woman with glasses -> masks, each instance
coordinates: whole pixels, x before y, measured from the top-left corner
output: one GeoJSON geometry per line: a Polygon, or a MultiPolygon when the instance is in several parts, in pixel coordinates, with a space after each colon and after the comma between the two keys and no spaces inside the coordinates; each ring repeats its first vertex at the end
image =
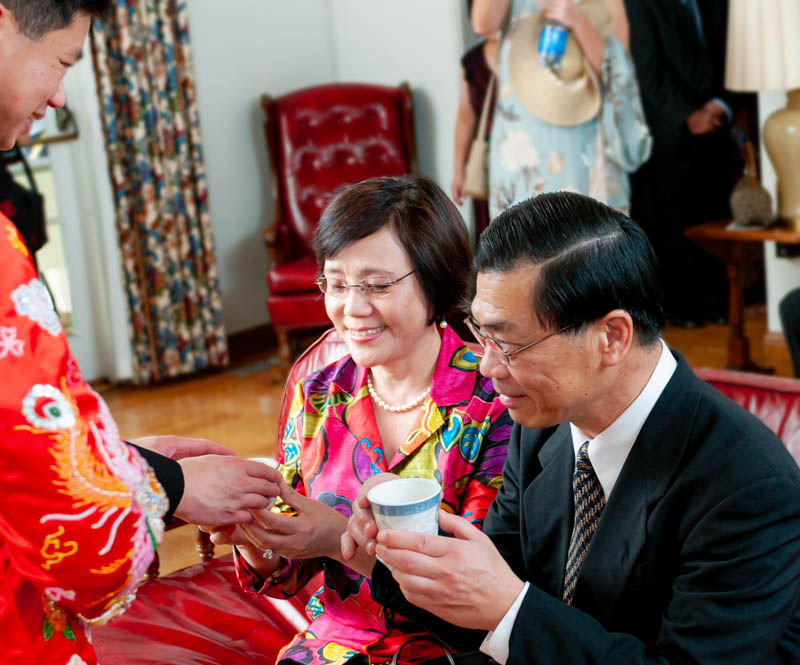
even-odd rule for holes
{"type": "MultiPolygon", "coordinates": [[[[480,525],[499,486],[512,422],[489,382],[478,373],[479,360],[445,322],[456,313],[466,293],[471,259],[467,232],[459,213],[443,191],[428,178],[410,176],[369,179],[340,192],[327,206],[316,230],[315,249],[320,270],[319,284],[329,317],[349,349],[348,356],[297,383],[283,440],[281,502],[275,511],[258,514],[258,525],[215,533],[215,541],[236,544],[239,579],[248,590],[279,597],[292,595],[322,569],[325,582],[306,607],[312,624],[283,649],[279,663],[386,663],[405,640],[422,632],[421,627],[385,610],[370,598],[370,582],[341,562],[340,535],[345,531],[352,504],[364,482],[379,473],[432,478],[442,485],[442,507],[480,525]]],[[[421,662],[443,655],[436,645],[422,641],[408,645],[398,662],[421,662]]]]}

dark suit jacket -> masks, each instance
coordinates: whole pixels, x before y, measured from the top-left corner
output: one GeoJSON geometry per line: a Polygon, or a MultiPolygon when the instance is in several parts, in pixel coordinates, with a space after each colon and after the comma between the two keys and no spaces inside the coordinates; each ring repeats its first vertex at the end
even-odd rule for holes
{"type": "MultiPolygon", "coordinates": [[[[626,663],[781,664],[800,663],[800,471],[777,437],[755,418],[696,377],[677,353],[679,365],[637,438],[605,508],[578,579],[572,608],[560,601],[573,513],[571,485],[574,457],[568,424],[540,431],[514,427],[503,474],[504,485],[486,517],[484,529],[519,577],[531,583],[511,633],[509,664],[626,663]]],[[[380,563],[373,574],[373,593],[401,613],[422,623],[458,648],[474,648],[484,636],[474,631],[463,631],[423,614],[415,614],[380,563]]]]}
{"type": "Polygon", "coordinates": [[[691,144],[695,139],[688,131],[685,121],[690,114],[713,98],[721,98],[731,106],[735,106],[736,96],[723,90],[727,7],[727,0],[698,0],[703,22],[703,39],[699,37],[693,15],[679,0],[625,0],[630,27],[630,48],[638,79],[646,118],[654,140],[654,144],[650,162],[677,162],[691,159],[691,144]]]}

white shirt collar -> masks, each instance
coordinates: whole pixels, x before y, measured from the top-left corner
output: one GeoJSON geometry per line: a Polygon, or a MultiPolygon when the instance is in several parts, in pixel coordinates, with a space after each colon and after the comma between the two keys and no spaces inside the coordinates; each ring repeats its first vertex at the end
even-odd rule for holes
{"type": "MultiPolygon", "coordinates": [[[[608,499],[626,459],[641,429],[676,368],[677,363],[663,339],[660,339],[662,350],[657,364],[646,385],[637,397],[615,421],[593,439],[589,440],[589,458],[603,489],[606,499],[608,499]]],[[[574,424],[570,423],[575,457],[587,438],[574,424]]]]}

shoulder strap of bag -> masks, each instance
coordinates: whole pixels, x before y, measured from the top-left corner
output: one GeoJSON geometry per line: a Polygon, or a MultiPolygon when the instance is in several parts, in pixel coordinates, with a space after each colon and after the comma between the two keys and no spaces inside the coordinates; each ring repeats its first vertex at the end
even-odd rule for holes
{"type": "Polygon", "coordinates": [[[417,635],[406,640],[397,650],[394,654],[390,665],[397,665],[398,659],[402,650],[408,645],[414,642],[423,641],[434,643],[440,647],[444,653],[449,665],[455,665],[455,662],[448,647],[438,638],[432,635],[417,635]]]}
{"type": "Polygon", "coordinates": [[[492,102],[494,88],[496,75],[493,71],[486,92],[479,121],[478,131],[477,132],[476,137],[480,139],[484,138],[485,134],[489,108],[492,102]]]}
{"type": "Polygon", "coordinates": [[[510,28],[512,9],[511,2],[509,2],[509,7],[500,30],[498,48],[495,65],[495,70],[492,71],[483,104],[479,123],[478,132],[475,136],[483,139],[485,136],[485,132],[488,116],[488,111],[492,102],[493,94],[496,78],[496,70],[500,65],[500,50],[510,28]]]}

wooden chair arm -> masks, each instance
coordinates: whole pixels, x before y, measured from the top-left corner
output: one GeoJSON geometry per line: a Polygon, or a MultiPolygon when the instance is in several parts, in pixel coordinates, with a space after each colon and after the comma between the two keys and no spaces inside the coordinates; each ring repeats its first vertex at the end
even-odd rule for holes
{"type": "Polygon", "coordinates": [[[269,260],[271,265],[280,265],[283,261],[283,239],[285,235],[285,229],[274,224],[267,227],[263,233],[263,240],[269,260]]]}

